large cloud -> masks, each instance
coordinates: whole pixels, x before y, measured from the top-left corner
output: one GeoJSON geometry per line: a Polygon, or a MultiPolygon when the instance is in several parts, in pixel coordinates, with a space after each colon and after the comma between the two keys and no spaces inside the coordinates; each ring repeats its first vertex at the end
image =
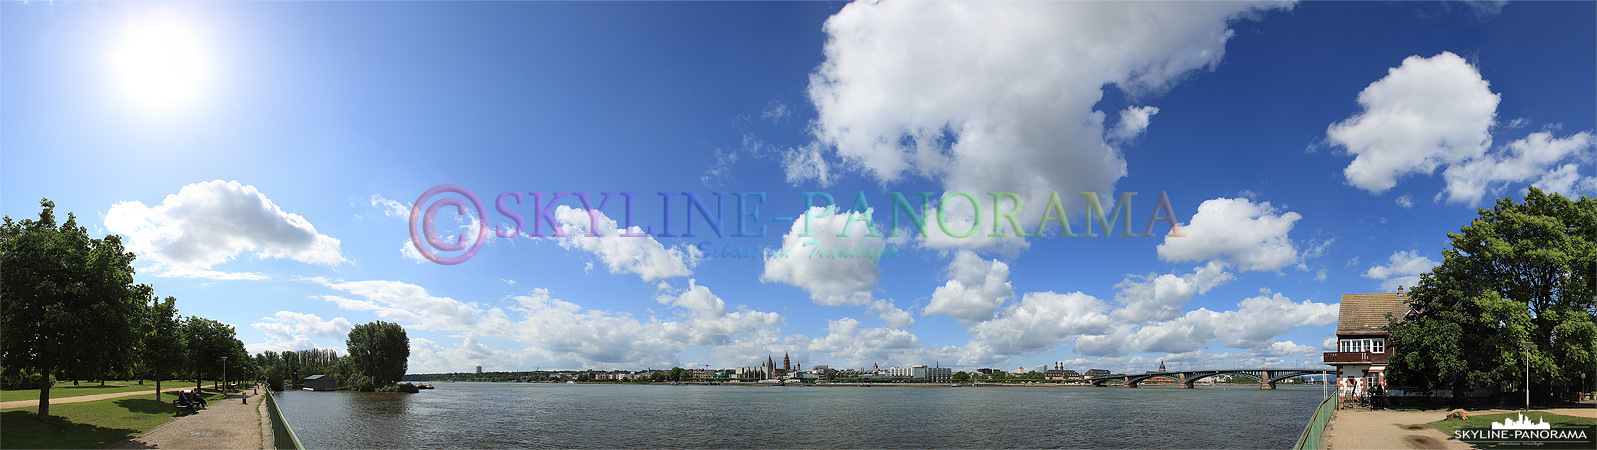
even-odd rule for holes
{"type": "MultiPolygon", "coordinates": [[[[886,184],[914,175],[939,181],[947,191],[1015,192],[1025,200],[1021,220],[1035,225],[1051,192],[1096,192],[1109,197],[1117,180],[1127,173],[1120,150],[1105,140],[1131,138],[1147,128],[1153,108],[1130,109],[1107,131],[1104,112],[1094,109],[1110,83],[1137,95],[1161,91],[1194,70],[1216,67],[1232,34],[1227,24],[1262,8],[1259,4],[1210,2],[1145,3],[1139,2],[857,2],[846,6],[826,22],[825,60],[810,77],[809,97],[819,113],[812,129],[815,145],[792,150],[787,165],[789,181],[815,180],[827,184],[838,166],[822,158],[830,155],[886,184]]],[[[1073,195],[1064,197],[1066,211],[1081,211],[1082,199],[1073,195]]],[[[968,243],[995,244],[993,240],[973,239],[968,243]]]]}
{"type": "Polygon", "coordinates": [[[1378,195],[1393,187],[1399,177],[1413,173],[1430,174],[1440,165],[1456,163],[1484,154],[1491,142],[1489,130],[1494,123],[1499,99],[1476,69],[1462,58],[1448,51],[1430,58],[1410,56],[1398,67],[1390,69],[1386,77],[1371,84],[1358,95],[1358,103],[1364,108],[1361,113],[1330,126],[1327,132],[1330,142],[1343,146],[1356,157],[1344,171],[1349,184],[1378,195]]]}
{"type": "Polygon", "coordinates": [[[346,261],[340,250],[340,241],[317,232],[315,227],[302,216],[285,211],[252,186],[233,181],[216,180],[186,185],[175,194],[169,195],[158,206],[150,207],[138,201],[121,202],[112,206],[105,217],[107,231],[128,236],[129,248],[164,269],[166,275],[218,278],[261,278],[257,276],[230,274],[206,270],[246,252],[261,258],[286,258],[307,263],[335,266],[346,261]]]}
{"type": "Polygon", "coordinates": [[[967,329],[972,338],[970,345],[986,353],[1000,355],[1014,355],[1047,351],[1069,339],[1084,335],[1099,335],[1107,333],[1114,323],[1108,315],[1110,307],[1103,301],[1081,292],[1062,294],[1051,292],[1034,292],[1025,294],[1020,301],[1004,307],[993,320],[975,324],[967,329]]]}
{"type": "MultiPolygon", "coordinates": [[[[693,247],[667,248],[653,237],[622,237],[618,223],[596,209],[591,214],[586,210],[559,205],[554,213],[562,228],[570,237],[557,238],[562,247],[589,252],[599,257],[611,273],[627,272],[637,274],[645,281],[693,275],[691,268],[697,263],[697,249],[693,247]],[[597,237],[586,236],[597,223],[597,237]]],[[[642,230],[635,226],[625,232],[641,234],[642,230]]]]}
{"type": "Polygon", "coordinates": [[[777,256],[764,259],[764,272],[759,279],[763,282],[779,282],[804,289],[815,303],[833,306],[865,305],[870,303],[873,291],[883,273],[875,258],[863,257],[827,257],[825,252],[852,249],[880,250],[889,243],[887,238],[867,236],[866,224],[858,220],[872,213],[839,212],[817,206],[809,210],[810,215],[819,217],[812,220],[813,232],[807,232],[804,218],[801,214],[782,239],[782,245],[777,256]],[[847,225],[850,237],[839,237],[847,225]]]}
{"type": "Polygon", "coordinates": [[[1269,202],[1256,203],[1240,198],[1233,199],[1221,198],[1203,202],[1189,224],[1181,227],[1187,237],[1168,237],[1155,249],[1162,260],[1172,262],[1195,261],[1219,259],[1245,270],[1274,271],[1300,261],[1300,256],[1288,233],[1302,216],[1294,212],[1279,213],[1269,202]]]}
{"type": "Polygon", "coordinates": [[[1078,353],[1091,356],[1118,356],[1130,353],[1179,353],[1195,351],[1218,341],[1227,347],[1253,351],[1262,356],[1276,356],[1282,348],[1300,350],[1307,348],[1287,341],[1281,344],[1275,338],[1301,327],[1326,325],[1337,321],[1339,305],[1308,301],[1294,302],[1280,293],[1246,298],[1238,303],[1238,309],[1218,312],[1201,307],[1172,320],[1145,323],[1140,325],[1123,324],[1108,333],[1078,338],[1075,348],[1078,353]]]}
{"type": "Polygon", "coordinates": [[[1123,306],[1112,314],[1118,320],[1135,323],[1151,320],[1170,320],[1180,315],[1186,303],[1196,296],[1236,278],[1226,270],[1225,264],[1218,261],[1211,261],[1204,266],[1197,267],[1188,275],[1163,274],[1157,275],[1151,273],[1144,276],[1129,276],[1116,286],[1119,290],[1116,300],[1123,306]]]}
{"type": "Polygon", "coordinates": [[[959,251],[948,267],[948,281],[934,291],[931,299],[923,314],[942,314],[966,324],[989,319],[1004,300],[1013,297],[1013,289],[1007,278],[1010,272],[1008,265],[998,260],[986,261],[970,251],[959,251]]]}
{"type": "MultiPolygon", "coordinates": [[[[1492,92],[1477,68],[1455,54],[1445,52],[1429,58],[1411,56],[1381,79],[1371,84],[1357,96],[1363,112],[1328,127],[1327,142],[1344,147],[1356,157],[1343,171],[1350,185],[1378,194],[1388,191],[1405,175],[1433,173],[1443,167],[1446,188],[1435,197],[1450,203],[1478,205],[1486,195],[1500,195],[1505,187],[1521,188],[1525,183],[1570,196],[1597,192],[1597,177],[1580,175],[1580,164],[1590,162],[1590,150],[1597,142],[1589,130],[1559,138],[1551,133],[1558,125],[1492,149],[1492,141],[1500,95],[1492,92]]],[[[1515,129],[1530,121],[1516,118],[1506,129],[1515,129]]],[[[1399,204],[1409,207],[1413,201],[1406,196],[1396,199],[1399,204]]]]}

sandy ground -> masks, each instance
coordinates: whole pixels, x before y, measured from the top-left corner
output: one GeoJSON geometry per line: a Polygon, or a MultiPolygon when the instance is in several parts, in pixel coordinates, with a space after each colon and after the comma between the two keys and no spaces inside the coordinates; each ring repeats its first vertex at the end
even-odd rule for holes
{"type": "MultiPolygon", "coordinates": [[[[1322,448],[1338,450],[1361,449],[1471,449],[1471,445],[1454,439],[1449,435],[1426,424],[1446,418],[1447,410],[1423,411],[1376,411],[1340,410],[1333,416],[1322,439],[1322,448]]],[[[1578,417],[1597,418],[1597,407],[1583,408],[1564,408],[1535,410],[1578,417]]],[[[1474,415],[1515,412],[1515,410],[1475,410],[1468,413],[1474,415]]]]}
{"type": "Polygon", "coordinates": [[[264,409],[259,401],[259,396],[246,391],[242,394],[233,394],[230,398],[213,402],[206,408],[197,413],[184,416],[147,433],[112,447],[121,449],[248,449],[271,448],[269,438],[269,424],[263,426],[264,409]],[[249,404],[241,403],[247,397],[249,404]],[[267,435],[263,437],[263,428],[267,435]]]}
{"type": "MultiPolygon", "coordinates": [[[[50,405],[93,401],[140,395],[154,395],[154,388],[152,384],[148,391],[141,391],[75,396],[50,399],[50,405]]],[[[0,409],[6,409],[22,407],[38,407],[38,399],[0,402],[0,409]]],[[[180,386],[162,390],[163,393],[169,393],[192,388],[180,386]]],[[[171,400],[167,396],[162,399],[171,400]]]]}

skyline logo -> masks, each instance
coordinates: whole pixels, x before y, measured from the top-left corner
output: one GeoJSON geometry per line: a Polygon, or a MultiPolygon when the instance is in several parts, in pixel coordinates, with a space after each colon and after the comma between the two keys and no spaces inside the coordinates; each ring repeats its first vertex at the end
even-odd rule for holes
{"type": "Polygon", "coordinates": [[[1537,423],[1532,423],[1522,412],[1517,420],[1510,418],[1505,418],[1502,423],[1494,422],[1491,425],[1491,429],[1496,430],[1550,430],[1552,426],[1539,417],[1537,423]]]}
{"type": "MultiPolygon", "coordinates": [[[[525,192],[532,204],[529,218],[514,206],[523,204],[523,192],[505,191],[496,196],[493,207],[508,223],[492,225],[483,201],[469,189],[455,184],[441,184],[426,191],[413,204],[407,221],[412,243],[422,257],[442,265],[457,265],[474,257],[491,234],[497,238],[536,237],[569,237],[553,213],[563,196],[576,200],[589,217],[590,227],[584,237],[643,237],[694,238],[694,212],[717,238],[767,237],[768,225],[748,226],[760,222],[760,210],[767,200],[766,192],[713,192],[711,202],[693,192],[658,192],[662,220],[658,232],[653,224],[634,226],[634,200],[641,192],[598,192],[599,199],[591,192],[525,192]],[[438,233],[438,214],[446,209],[475,223],[475,238],[468,239],[472,232],[456,234],[452,243],[438,233]],[[609,236],[599,234],[599,220],[612,198],[620,198],[623,211],[619,233],[609,236]],[[673,233],[673,199],[686,210],[685,231],[673,233]],[[445,192],[457,195],[438,199],[429,205],[429,200],[445,192]],[[728,209],[734,214],[731,224],[726,223],[728,209]],[[460,252],[447,256],[438,252],[460,252]],[[726,197],[733,203],[729,209],[726,197]]],[[[1160,192],[1144,233],[1133,233],[1132,202],[1137,192],[1121,192],[1112,209],[1105,209],[1096,192],[1083,192],[1085,233],[1075,233],[1058,192],[1052,192],[1035,227],[1029,232],[1017,217],[1025,208],[1021,196],[1010,192],[987,192],[992,201],[984,206],[982,198],[968,191],[949,191],[939,198],[932,192],[919,192],[920,204],[917,208],[900,192],[887,192],[889,208],[880,211],[870,205],[864,191],[858,191],[850,208],[843,210],[832,195],[824,192],[800,192],[805,207],[800,215],[769,217],[770,222],[802,224],[801,237],[819,237],[812,221],[842,213],[849,217],[836,237],[906,237],[911,230],[927,237],[932,226],[948,237],[959,239],[980,235],[991,238],[1084,237],[1154,237],[1155,224],[1165,222],[1171,231],[1162,237],[1185,237],[1166,191],[1160,192]],[[968,228],[958,232],[947,216],[951,205],[968,206],[974,213],[968,228]],[[874,215],[879,212],[891,219],[886,227],[878,227],[874,215]],[[1104,230],[1102,235],[1093,232],[1094,221],[1104,230]],[[1121,233],[1111,232],[1117,223],[1121,224],[1121,233]],[[900,217],[907,219],[907,226],[900,226],[900,217]],[[850,229],[857,221],[861,227],[850,229]]],[[[861,257],[875,260],[889,253],[887,245],[871,250],[856,246],[842,249],[812,249],[811,258],[861,257]]],[[[778,251],[758,250],[759,257],[786,256],[794,250],[785,248],[778,251]]],[[[741,249],[734,254],[751,258],[757,251],[741,249]]],[[[706,240],[695,246],[702,250],[712,245],[706,240]]]]}

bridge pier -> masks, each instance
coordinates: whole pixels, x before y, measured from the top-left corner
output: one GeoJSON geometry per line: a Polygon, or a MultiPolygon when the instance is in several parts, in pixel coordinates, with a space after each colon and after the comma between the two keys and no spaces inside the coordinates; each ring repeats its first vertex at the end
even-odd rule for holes
{"type": "Polygon", "coordinates": [[[1273,379],[1274,372],[1270,371],[1263,371],[1260,380],[1260,389],[1267,390],[1271,390],[1276,389],[1275,383],[1273,379]]]}

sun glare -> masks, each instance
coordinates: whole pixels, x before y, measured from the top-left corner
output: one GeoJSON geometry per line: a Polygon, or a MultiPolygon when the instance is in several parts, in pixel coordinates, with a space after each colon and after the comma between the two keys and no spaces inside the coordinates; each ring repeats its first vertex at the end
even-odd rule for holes
{"type": "Polygon", "coordinates": [[[163,8],[129,23],[116,46],[114,60],[115,76],[123,92],[148,112],[170,112],[192,106],[206,87],[211,70],[198,32],[172,9],[163,8]]]}

